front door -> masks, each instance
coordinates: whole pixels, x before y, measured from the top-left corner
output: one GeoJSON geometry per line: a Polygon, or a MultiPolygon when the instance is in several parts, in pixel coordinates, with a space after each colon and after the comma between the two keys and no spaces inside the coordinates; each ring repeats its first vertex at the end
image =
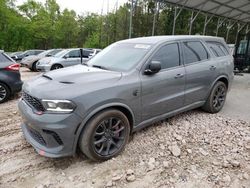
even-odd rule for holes
{"type": "Polygon", "coordinates": [[[173,111],[182,107],[184,102],[185,77],[185,71],[184,67],[181,62],[180,56],[179,43],[170,43],[162,46],[158,49],[152,57],[149,62],[154,61],[159,61],[162,67],[161,71],[153,75],[149,75],[141,74],[141,87],[142,93],[141,97],[142,103],[142,121],[173,111]]]}
{"type": "Polygon", "coordinates": [[[63,65],[64,67],[76,65],[81,63],[80,52],[80,51],[78,48],[77,50],[73,50],[68,53],[67,58],[66,60],[65,58],[65,63],[63,65]]]}

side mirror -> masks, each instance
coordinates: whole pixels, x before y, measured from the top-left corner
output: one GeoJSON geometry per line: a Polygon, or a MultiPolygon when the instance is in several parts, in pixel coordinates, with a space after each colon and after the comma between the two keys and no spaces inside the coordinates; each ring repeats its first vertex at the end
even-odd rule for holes
{"type": "Polygon", "coordinates": [[[66,59],[69,58],[69,54],[67,54],[62,58],[66,59]]]}
{"type": "Polygon", "coordinates": [[[157,73],[161,70],[161,62],[157,61],[152,61],[148,66],[148,68],[143,72],[147,75],[151,75],[157,73]]]}

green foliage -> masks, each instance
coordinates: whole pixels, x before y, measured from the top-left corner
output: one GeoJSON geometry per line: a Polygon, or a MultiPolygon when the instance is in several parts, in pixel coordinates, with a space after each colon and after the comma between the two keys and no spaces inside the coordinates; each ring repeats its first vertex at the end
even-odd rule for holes
{"type": "MultiPolygon", "coordinates": [[[[51,48],[89,47],[99,48],[103,48],[116,41],[128,38],[130,10],[130,1],[122,6],[111,12],[106,15],[89,14],[83,15],[78,15],[72,10],[65,9],[61,12],[56,0],[46,0],[45,4],[41,4],[34,0],[28,0],[20,6],[15,7],[15,0],[0,0],[0,48],[9,51],[15,51],[36,48],[46,49],[51,48]]],[[[153,20],[156,8],[156,4],[154,0],[137,0],[133,13],[133,24],[132,37],[150,36],[152,33],[153,20]]],[[[171,35],[174,15],[174,7],[160,2],[160,8],[156,13],[156,22],[155,35],[171,35]]],[[[175,34],[188,34],[191,12],[187,10],[183,10],[177,20],[175,34]]],[[[192,34],[203,34],[203,29],[205,17],[203,14],[199,14],[196,19],[193,25],[192,34]]],[[[218,18],[213,18],[207,27],[206,35],[215,35],[217,22],[218,18]]],[[[236,25],[229,34],[229,42],[233,43],[235,39],[236,25]]],[[[219,36],[225,37],[226,33],[226,24],[224,24],[219,31],[219,36]]]]}

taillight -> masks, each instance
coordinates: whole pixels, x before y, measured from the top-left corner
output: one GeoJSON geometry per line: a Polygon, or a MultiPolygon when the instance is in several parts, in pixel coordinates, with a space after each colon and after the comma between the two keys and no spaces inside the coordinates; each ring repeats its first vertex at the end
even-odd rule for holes
{"type": "Polygon", "coordinates": [[[5,70],[12,71],[19,71],[20,67],[20,64],[16,63],[11,65],[10,65],[6,67],[5,66],[5,70]]]}

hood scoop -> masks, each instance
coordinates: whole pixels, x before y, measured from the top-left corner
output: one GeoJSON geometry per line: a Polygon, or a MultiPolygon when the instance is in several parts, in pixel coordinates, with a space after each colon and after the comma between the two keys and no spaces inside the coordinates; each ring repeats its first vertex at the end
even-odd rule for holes
{"type": "Polygon", "coordinates": [[[41,76],[50,80],[52,80],[52,78],[44,74],[41,76]]]}
{"type": "Polygon", "coordinates": [[[74,84],[74,82],[66,81],[60,81],[60,83],[67,84],[74,84]]]}

